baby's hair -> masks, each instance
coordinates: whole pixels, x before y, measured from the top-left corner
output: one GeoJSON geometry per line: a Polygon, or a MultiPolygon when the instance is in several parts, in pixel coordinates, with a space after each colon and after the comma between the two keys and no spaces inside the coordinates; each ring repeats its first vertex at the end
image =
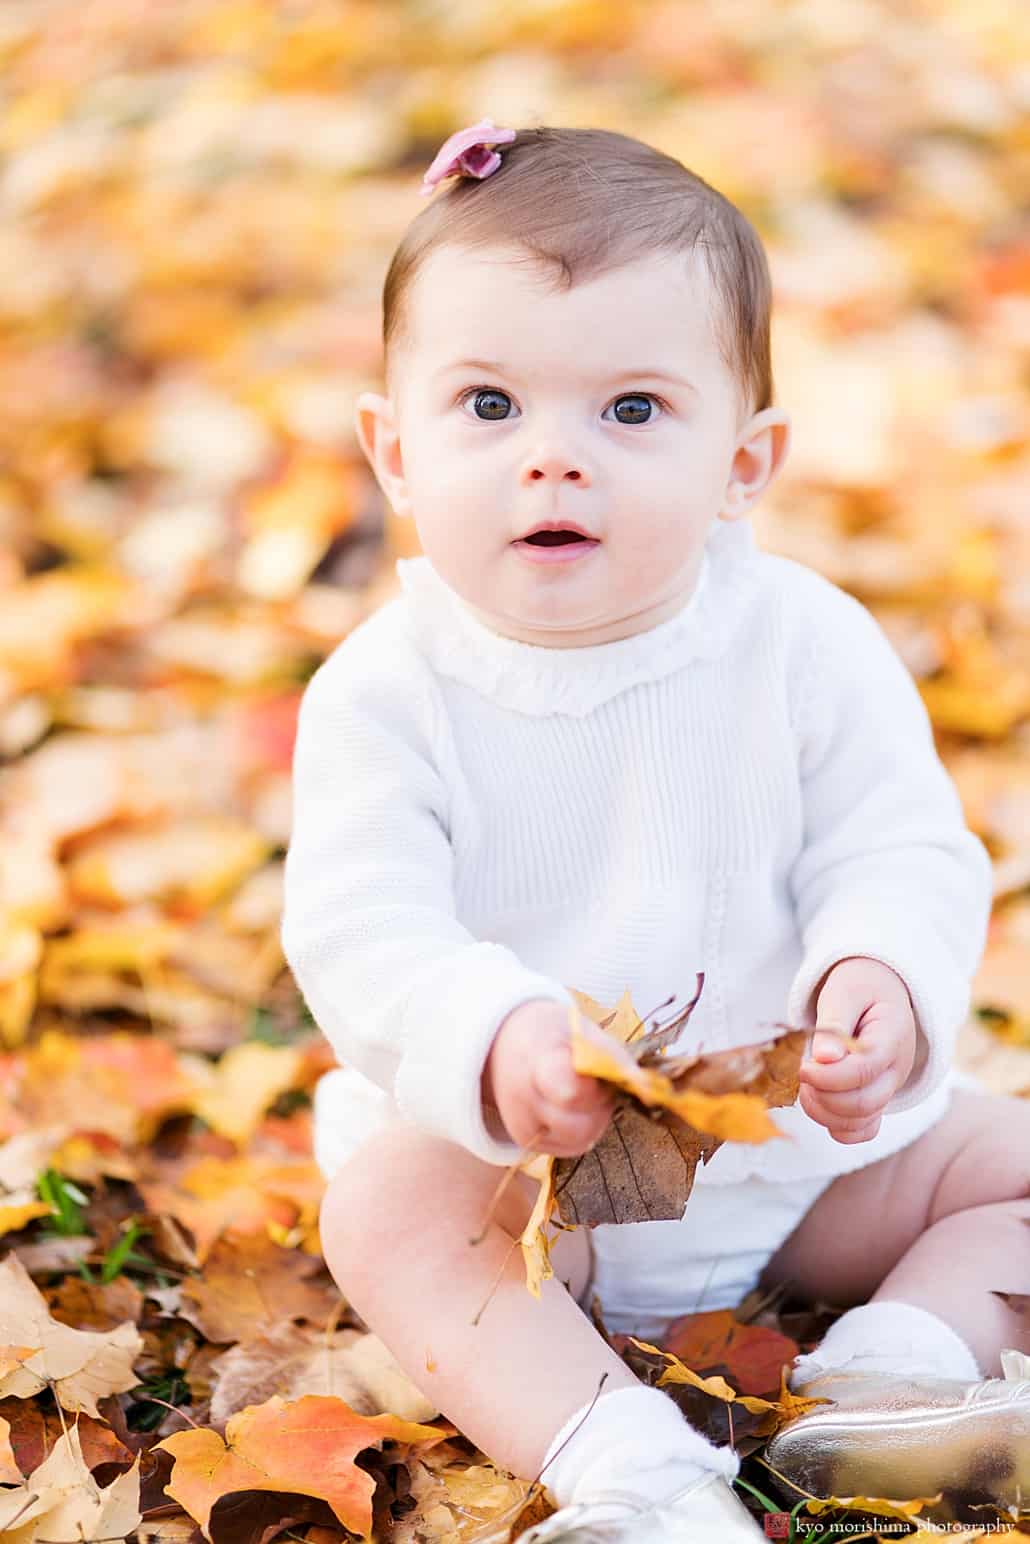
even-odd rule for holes
{"type": "Polygon", "coordinates": [[[438,189],[429,205],[412,220],[392,258],[383,289],[383,341],[388,379],[391,351],[408,337],[405,299],[423,262],[433,250],[447,244],[475,248],[517,245],[532,259],[553,270],[565,290],[658,252],[689,253],[700,246],[721,305],[714,329],[724,360],[736,378],[748,413],[772,406],[774,395],[770,348],[771,282],[766,254],[756,230],[731,201],[674,158],[634,138],[607,129],[540,127],[520,130],[512,143],[498,147],[502,165],[483,181],[460,175],[438,189]]]}

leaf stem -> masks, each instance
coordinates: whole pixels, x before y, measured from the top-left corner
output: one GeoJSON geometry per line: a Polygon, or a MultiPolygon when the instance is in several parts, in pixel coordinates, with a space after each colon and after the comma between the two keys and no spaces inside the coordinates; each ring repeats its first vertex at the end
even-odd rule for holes
{"type": "Polygon", "coordinates": [[[182,1407],[173,1405],[153,1394],[145,1393],[139,1397],[139,1403],[155,1403],[164,1406],[174,1413],[180,1415],[198,1430],[202,1429],[182,1407]]]}
{"type": "Polygon", "coordinates": [[[473,1327],[477,1327],[482,1315],[485,1311],[503,1277],[514,1250],[519,1247],[520,1240],[517,1236],[512,1241],[503,1261],[500,1269],[494,1281],[486,1298],[477,1311],[471,1323],[473,1327]]]}
{"type": "MultiPolygon", "coordinates": [[[[469,1238],[469,1245],[475,1246],[482,1242],[485,1237],[501,1197],[525,1161],[525,1157],[519,1157],[504,1173],[489,1203],[478,1233],[469,1238]]],[[[533,1135],[525,1150],[527,1152],[533,1151],[535,1144],[546,1130],[546,1126],[540,1126],[533,1135]]]]}

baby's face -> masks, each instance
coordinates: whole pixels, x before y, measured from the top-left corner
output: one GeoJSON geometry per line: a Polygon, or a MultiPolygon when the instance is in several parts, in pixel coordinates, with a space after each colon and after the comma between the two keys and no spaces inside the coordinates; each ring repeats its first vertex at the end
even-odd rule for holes
{"type": "Polygon", "coordinates": [[[790,424],[776,408],[748,418],[735,379],[720,355],[711,320],[717,304],[703,262],[658,254],[561,293],[551,288],[539,268],[516,248],[475,252],[448,246],[432,253],[408,294],[411,345],[400,347],[392,363],[392,398],[363,395],[358,404],[358,434],[397,513],[413,515],[423,550],[445,581],[492,630],[523,641],[551,646],[579,646],[627,637],[667,619],[686,603],[696,582],[707,532],[713,520],[744,514],[774,474],[786,451],[790,424]],[[576,525],[592,539],[560,546],[531,544],[524,539],[542,522],[576,525]]]}

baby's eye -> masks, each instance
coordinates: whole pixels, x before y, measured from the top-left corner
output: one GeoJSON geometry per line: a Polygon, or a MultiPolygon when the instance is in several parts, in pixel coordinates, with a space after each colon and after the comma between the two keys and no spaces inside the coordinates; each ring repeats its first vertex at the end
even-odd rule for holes
{"type": "Polygon", "coordinates": [[[478,388],[465,393],[461,400],[463,405],[467,402],[471,402],[475,415],[483,421],[492,422],[505,421],[513,405],[512,400],[506,392],[493,388],[478,388]]]}
{"type": "Polygon", "coordinates": [[[615,413],[615,421],[624,425],[642,425],[652,420],[652,408],[658,406],[658,399],[646,394],[628,394],[617,398],[611,406],[615,413]]]}

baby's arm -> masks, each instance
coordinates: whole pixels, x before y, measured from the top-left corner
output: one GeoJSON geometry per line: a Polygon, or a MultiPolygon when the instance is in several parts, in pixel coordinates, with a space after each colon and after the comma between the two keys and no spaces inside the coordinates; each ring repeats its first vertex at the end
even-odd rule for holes
{"type": "Polygon", "coordinates": [[[386,659],[365,632],[346,640],[312,678],[302,702],[294,761],[294,822],[286,864],[283,947],[297,982],[341,1063],[349,1064],[393,1096],[402,1115],[423,1129],[457,1143],[490,1164],[510,1164],[522,1153],[517,1141],[487,1129],[482,1106],[481,1076],[493,1038],[512,1009],[534,998],[565,1006],[573,1000],[564,985],[523,965],[509,948],[477,939],[457,920],[452,878],[453,854],[447,831],[448,795],[430,752],[435,709],[434,684],[411,655],[386,659]]]}
{"type": "Polygon", "coordinates": [[[813,1026],[819,998],[835,965],[855,957],[868,957],[893,971],[907,989],[916,1023],[915,1062],[906,1082],[884,1107],[889,1114],[921,1104],[941,1082],[953,1057],[957,1034],[970,1003],[970,984],[984,947],[992,897],[992,869],[982,842],[966,827],[957,791],[937,755],[929,717],[916,686],[879,624],[860,603],[816,575],[805,598],[809,649],[800,677],[796,713],[805,826],[804,845],[791,873],[791,889],[805,952],[788,997],[789,1022],[813,1026]]]}

